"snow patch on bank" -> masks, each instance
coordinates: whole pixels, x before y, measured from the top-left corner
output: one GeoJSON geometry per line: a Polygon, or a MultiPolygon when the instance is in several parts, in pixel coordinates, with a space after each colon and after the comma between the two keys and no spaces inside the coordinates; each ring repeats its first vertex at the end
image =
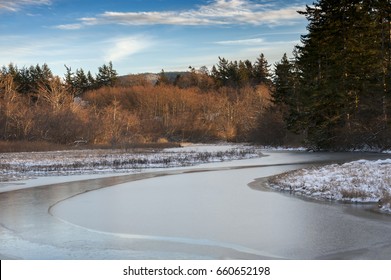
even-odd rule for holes
{"type": "Polygon", "coordinates": [[[81,176],[94,175],[98,176],[140,172],[144,170],[185,167],[197,165],[204,163],[212,163],[255,158],[262,156],[261,150],[253,146],[242,144],[220,144],[216,145],[191,145],[181,148],[157,150],[147,149],[141,152],[118,150],[74,150],[66,151],[18,153],[6,153],[0,154],[0,192],[12,185],[14,189],[22,188],[26,181],[37,178],[46,178],[52,176],[81,176]]]}
{"type": "Polygon", "coordinates": [[[326,200],[331,200],[358,203],[379,203],[379,207],[381,211],[391,213],[391,159],[373,161],[365,160],[360,160],[342,164],[335,164],[319,167],[299,170],[275,176],[269,179],[269,184],[272,188],[285,191],[289,191],[293,194],[301,195],[312,198],[326,200]]]}

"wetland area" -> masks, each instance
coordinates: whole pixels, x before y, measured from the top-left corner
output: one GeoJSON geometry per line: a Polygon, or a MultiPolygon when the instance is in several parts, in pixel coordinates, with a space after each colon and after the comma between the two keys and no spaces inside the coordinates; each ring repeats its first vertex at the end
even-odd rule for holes
{"type": "Polygon", "coordinates": [[[286,192],[272,190],[265,185],[265,178],[292,170],[319,165],[365,159],[385,159],[387,155],[364,153],[312,153],[300,151],[265,151],[262,156],[238,160],[207,163],[194,166],[169,168],[152,170],[147,169],[131,174],[113,174],[66,177],[56,176],[45,183],[46,178],[37,178],[35,187],[17,189],[0,193],[0,255],[2,259],[221,259],[391,259],[391,216],[373,210],[377,207],[372,204],[349,204],[330,201],[320,201],[293,196],[286,192]]]}

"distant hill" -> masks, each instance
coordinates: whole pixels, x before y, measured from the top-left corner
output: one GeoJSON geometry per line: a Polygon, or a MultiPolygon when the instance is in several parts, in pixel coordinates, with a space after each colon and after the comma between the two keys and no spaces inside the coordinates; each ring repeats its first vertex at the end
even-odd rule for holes
{"type": "MultiPolygon", "coordinates": [[[[162,74],[159,73],[143,73],[139,74],[132,74],[120,76],[118,77],[117,84],[121,86],[128,86],[144,84],[150,84],[155,85],[158,80],[160,75],[162,74]]],[[[179,72],[166,72],[164,73],[167,78],[170,82],[174,82],[178,75],[183,75],[189,72],[183,72],[177,71],[179,72]]]]}

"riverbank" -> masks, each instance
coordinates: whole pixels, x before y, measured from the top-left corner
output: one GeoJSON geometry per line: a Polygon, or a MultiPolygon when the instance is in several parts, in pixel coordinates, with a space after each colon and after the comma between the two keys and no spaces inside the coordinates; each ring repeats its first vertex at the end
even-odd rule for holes
{"type": "Polygon", "coordinates": [[[134,150],[130,151],[121,149],[68,150],[64,151],[29,152],[11,153],[0,153],[0,184],[5,185],[5,182],[17,181],[40,177],[80,175],[90,175],[118,173],[131,173],[146,169],[182,167],[192,166],[203,163],[219,162],[253,158],[262,156],[261,149],[254,146],[250,146],[242,144],[222,144],[218,145],[193,145],[188,147],[163,149],[145,148],[141,150],[134,150]]]}
{"type": "Polygon", "coordinates": [[[315,167],[298,170],[274,176],[268,179],[268,186],[276,190],[286,191],[296,195],[303,196],[315,199],[347,202],[352,203],[373,203],[378,205],[380,211],[391,214],[391,158],[377,161],[361,160],[340,164],[333,164],[320,167],[315,167]]]}

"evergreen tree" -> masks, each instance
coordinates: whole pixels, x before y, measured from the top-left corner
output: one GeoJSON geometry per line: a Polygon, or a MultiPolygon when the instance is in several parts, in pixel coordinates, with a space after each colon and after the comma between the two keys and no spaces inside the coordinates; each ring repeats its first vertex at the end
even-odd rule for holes
{"type": "Polygon", "coordinates": [[[217,66],[213,66],[212,71],[212,76],[215,80],[218,86],[223,86],[227,85],[228,82],[231,77],[230,78],[229,69],[229,61],[224,58],[218,57],[219,59],[217,66]]]}
{"type": "Polygon", "coordinates": [[[274,88],[272,92],[273,102],[278,105],[288,106],[291,111],[297,109],[296,104],[298,103],[297,99],[296,90],[297,90],[296,86],[297,80],[295,74],[294,64],[290,61],[285,53],[282,58],[281,61],[275,64],[274,79],[273,77],[274,88]]]}
{"type": "Polygon", "coordinates": [[[97,82],[93,76],[92,75],[90,71],[88,71],[86,75],[83,69],[78,69],[77,68],[76,73],[72,72],[71,68],[65,65],[66,69],[65,80],[65,82],[69,90],[71,91],[72,95],[80,95],[89,90],[91,90],[95,88],[98,88],[97,82]]]}
{"type": "Polygon", "coordinates": [[[94,89],[96,87],[96,83],[95,79],[92,75],[90,71],[88,71],[87,74],[88,90],[94,89]]]}
{"type": "Polygon", "coordinates": [[[14,80],[17,85],[17,91],[20,93],[25,94],[29,94],[35,91],[34,86],[34,82],[30,74],[30,70],[28,68],[24,67],[20,69],[14,77],[14,80]]]}
{"type": "Polygon", "coordinates": [[[96,76],[96,83],[97,87],[108,86],[114,86],[115,82],[117,79],[117,72],[113,68],[112,62],[109,62],[109,65],[104,64],[104,65],[98,68],[98,73],[96,76]]]}
{"type": "Polygon", "coordinates": [[[389,96],[389,63],[390,47],[388,34],[389,30],[389,12],[390,8],[389,1],[379,1],[363,0],[359,1],[345,0],[340,1],[320,0],[311,7],[307,6],[306,11],[301,12],[309,21],[307,28],[309,33],[302,37],[302,46],[298,46],[297,63],[300,79],[300,92],[299,105],[303,110],[290,120],[293,128],[297,130],[301,129],[307,133],[309,143],[318,148],[331,148],[337,145],[348,147],[362,144],[375,145],[378,140],[378,135],[383,134],[387,126],[388,99],[384,97],[389,96]]]}
{"type": "Polygon", "coordinates": [[[79,95],[83,93],[89,89],[89,82],[87,77],[85,74],[83,69],[78,69],[76,70],[75,79],[75,86],[77,89],[76,95],[79,95]]]}
{"type": "Polygon", "coordinates": [[[64,65],[66,69],[65,77],[64,78],[65,82],[68,87],[74,87],[74,74],[71,69],[71,67],[69,67],[66,65],[64,65]]]}
{"type": "Polygon", "coordinates": [[[244,60],[246,61],[240,61],[239,63],[238,70],[239,82],[241,87],[246,86],[254,85],[254,71],[252,63],[248,60],[244,60]]]}
{"type": "Polygon", "coordinates": [[[238,88],[246,86],[254,86],[262,84],[269,86],[271,85],[271,81],[270,66],[267,61],[264,55],[262,52],[253,65],[249,60],[241,61],[228,61],[227,59],[219,57],[219,61],[218,64],[212,67],[211,76],[219,88],[224,86],[234,88],[238,88]]]}
{"type": "Polygon", "coordinates": [[[12,78],[17,92],[28,95],[33,95],[37,94],[39,87],[43,85],[47,85],[53,77],[53,75],[50,69],[47,64],[41,66],[37,64],[36,66],[31,66],[28,68],[24,67],[20,69],[15,65],[11,63],[7,67],[3,67],[1,72],[5,75],[10,75],[12,78]]]}
{"type": "Polygon", "coordinates": [[[270,66],[263,53],[261,53],[254,64],[253,69],[254,82],[257,84],[270,84],[271,81],[270,66]]]}

